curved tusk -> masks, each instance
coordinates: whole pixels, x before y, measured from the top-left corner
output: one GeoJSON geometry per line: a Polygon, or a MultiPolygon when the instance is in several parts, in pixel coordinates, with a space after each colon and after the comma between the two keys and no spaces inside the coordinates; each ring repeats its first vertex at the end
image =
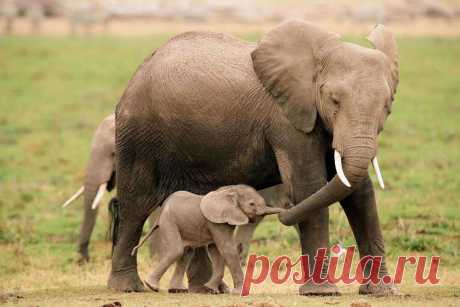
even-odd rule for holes
{"type": "Polygon", "coordinates": [[[96,195],[91,206],[91,207],[94,211],[98,206],[105,192],[107,187],[107,183],[104,183],[99,186],[99,187],[96,195]]]}
{"type": "Polygon", "coordinates": [[[378,162],[377,157],[374,157],[372,160],[372,164],[377,176],[378,181],[381,188],[384,189],[385,187],[383,179],[379,166],[378,162]]]}
{"type": "Polygon", "coordinates": [[[336,149],[334,152],[334,158],[336,171],[339,178],[342,183],[346,186],[350,188],[351,186],[343,171],[342,164],[342,159],[340,154],[336,149]]]}
{"type": "Polygon", "coordinates": [[[82,186],[77,192],[62,205],[62,208],[66,207],[83,194],[84,190],[84,186],[82,186]]]}

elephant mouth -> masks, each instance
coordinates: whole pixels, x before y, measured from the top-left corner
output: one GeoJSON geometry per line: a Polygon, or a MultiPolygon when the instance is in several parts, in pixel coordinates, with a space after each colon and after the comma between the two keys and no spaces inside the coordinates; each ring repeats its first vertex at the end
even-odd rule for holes
{"type": "Polygon", "coordinates": [[[319,190],[309,197],[293,207],[280,214],[279,219],[285,225],[290,226],[298,223],[302,221],[304,217],[316,210],[326,207],[337,201],[340,201],[350,194],[368,174],[368,166],[371,161],[376,172],[379,183],[382,188],[384,187],[383,179],[376,155],[376,145],[363,143],[360,145],[350,146],[346,149],[346,153],[343,158],[338,150],[334,148],[334,162],[337,175],[333,177],[330,181],[319,190]]]}
{"type": "MultiPolygon", "coordinates": [[[[337,174],[337,175],[340,180],[346,187],[350,188],[352,187],[350,182],[344,172],[342,164],[342,158],[340,153],[336,150],[334,150],[334,162],[337,174]]],[[[373,167],[377,177],[378,182],[381,188],[384,189],[385,187],[382,174],[381,173],[379,164],[377,158],[377,156],[374,156],[371,160],[373,167]]]]}

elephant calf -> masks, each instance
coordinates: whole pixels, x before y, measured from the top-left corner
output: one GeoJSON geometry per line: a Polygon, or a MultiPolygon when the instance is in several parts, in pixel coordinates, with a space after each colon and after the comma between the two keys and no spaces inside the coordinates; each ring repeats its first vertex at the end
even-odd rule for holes
{"type": "Polygon", "coordinates": [[[233,238],[235,226],[248,224],[255,221],[257,217],[281,212],[285,209],[268,207],[263,197],[252,187],[245,185],[233,185],[220,188],[203,196],[184,191],[175,192],[165,200],[160,217],[149,233],[132,252],[134,254],[137,248],[156,230],[158,234],[159,241],[157,246],[162,254],[160,262],[145,281],[146,285],[154,291],[159,291],[159,283],[162,276],[173,263],[178,262],[174,276],[170,283],[169,292],[188,292],[183,284],[183,277],[188,265],[190,254],[189,250],[198,247],[208,246],[208,252],[211,259],[213,272],[210,280],[206,283],[205,288],[211,293],[219,293],[219,289],[222,284],[225,263],[229,268],[233,279],[235,293],[240,293],[244,278],[240,263],[238,250],[233,238]]]}

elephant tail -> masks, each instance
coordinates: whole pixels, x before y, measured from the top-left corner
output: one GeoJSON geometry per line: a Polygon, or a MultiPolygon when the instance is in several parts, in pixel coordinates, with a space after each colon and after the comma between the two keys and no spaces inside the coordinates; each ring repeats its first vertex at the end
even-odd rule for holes
{"type": "Polygon", "coordinates": [[[111,199],[111,200],[108,207],[110,216],[111,216],[108,229],[108,233],[107,237],[111,237],[112,243],[112,256],[113,254],[113,250],[115,245],[116,245],[118,237],[119,219],[119,204],[120,206],[118,199],[115,197],[111,199]]]}
{"type": "Polygon", "coordinates": [[[131,256],[134,256],[137,251],[145,242],[153,233],[159,226],[157,221],[152,227],[149,231],[144,238],[142,238],[138,245],[137,245],[133,248],[131,252],[131,256]]]}

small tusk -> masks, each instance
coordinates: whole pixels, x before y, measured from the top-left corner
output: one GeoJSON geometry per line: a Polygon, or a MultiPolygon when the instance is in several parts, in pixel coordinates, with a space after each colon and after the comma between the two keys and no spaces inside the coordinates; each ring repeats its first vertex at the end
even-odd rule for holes
{"type": "Polygon", "coordinates": [[[351,186],[343,171],[342,164],[342,159],[340,154],[336,149],[334,152],[334,158],[336,171],[339,178],[344,185],[350,188],[351,186]]]}
{"type": "Polygon", "coordinates": [[[97,208],[105,192],[107,187],[107,183],[104,183],[99,186],[95,199],[94,199],[91,207],[94,211],[97,208]]]}
{"type": "Polygon", "coordinates": [[[82,186],[77,192],[62,205],[62,208],[66,207],[83,194],[84,190],[84,186],[82,186]]]}
{"type": "Polygon", "coordinates": [[[377,176],[378,181],[381,188],[384,189],[385,187],[383,179],[379,166],[378,162],[377,157],[374,157],[372,160],[372,164],[377,176]]]}

